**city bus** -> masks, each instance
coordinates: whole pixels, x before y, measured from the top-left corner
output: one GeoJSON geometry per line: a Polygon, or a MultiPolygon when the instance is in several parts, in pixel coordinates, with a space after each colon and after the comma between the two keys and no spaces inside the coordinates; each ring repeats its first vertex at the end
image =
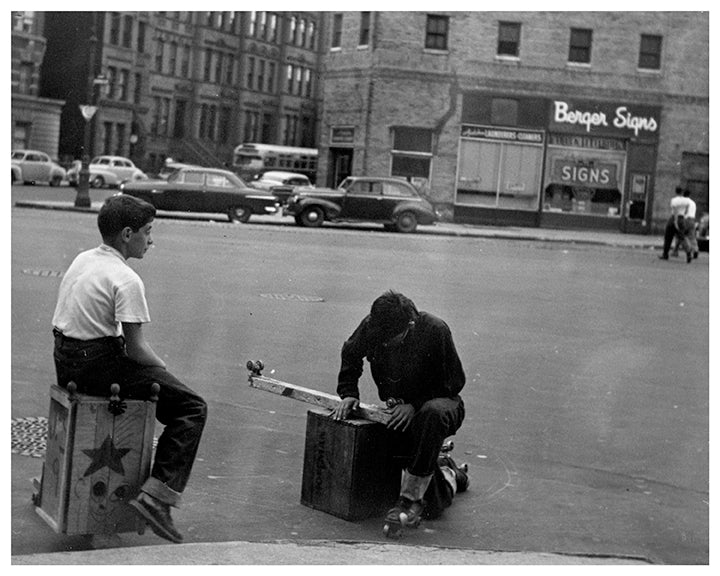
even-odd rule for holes
{"type": "Polygon", "coordinates": [[[256,178],[264,172],[271,170],[279,170],[304,174],[314,183],[316,177],[318,149],[255,143],[245,143],[235,147],[233,157],[233,170],[242,178],[248,181],[256,178]]]}

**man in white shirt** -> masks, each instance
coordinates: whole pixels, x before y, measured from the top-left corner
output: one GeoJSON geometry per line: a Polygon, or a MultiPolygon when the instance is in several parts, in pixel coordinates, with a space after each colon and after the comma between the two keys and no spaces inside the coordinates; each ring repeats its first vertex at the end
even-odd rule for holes
{"type": "Polygon", "coordinates": [[[207,416],[207,406],[203,399],[166,370],[165,362],[156,354],[144,337],[142,326],[150,320],[143,281],[127,263],[128,258],[142,258],[153,243],[151,231],[156,209],[147,202],[126,195],[116,195],[106,200],[98,215],[98,225],[103,241],[99,247],[79,253],[63,276],[53,318],[54,356],[58,385],[65,388],[70,381],[76,384],[79,392],[99,396],[109,396],[110,384],[120,384],[122,396],[129,399],[149,399],[153,382],[161,386],[155,415],[165,428],[158,441],[151,473],[138,496],[129,502],[158,535],[173,542],[181,542],[183,538],[174,526],[169,507],[178,505],[191,471],[207,416]]]}
{"type": "Polygon", "coordinates": [[[677,236],[686,253],[688,263],[692,262],[692,248],[686,238],[686,225],[685,221],[690,205],[690,199],[684,195],[684,191],[682,187],[676,187],[676,194],[670,201],[671,213],[666,224],[664,236],[663,253],[659,258],[665,260],[669,259],[669,254],[673,239],[677,236]]]}
{"type": "MultiPolygon", "coordinates": [[[[693,258],[698,258],[699,250],[696,234],[696,215],[697,207],[695,202],[690,196],[690,189],[685,189],[683,194],[688,201],[688,206],[684,221],[685,229],[685,240],[688,244],[692,252],[693,258]]],[[[676,236],[675,246],[672,252],[672,256],[678,256],[678,251],[682,243],[682,239],[676,236]]]]}

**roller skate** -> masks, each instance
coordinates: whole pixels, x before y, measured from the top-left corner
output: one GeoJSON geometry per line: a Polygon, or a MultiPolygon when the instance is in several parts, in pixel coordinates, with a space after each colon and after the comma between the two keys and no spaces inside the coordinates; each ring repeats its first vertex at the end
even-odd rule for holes
{"type": "Polygon", "coordinates": [[[418,501],[413,501],[401,495],[395,507],[391,508],[387,514],[384,522],[383,533],[386,537],[394,539],[400,538],[405,528],[417,528],[420,523],[424,506],[422,500],[418,501]]]}
{"type": "Polygon", "coordinates": [[[438,458],[438,464],[446,477],[447,479],[449,473],[450,476],[455,478],[456,490],[457,493],[465,492],[468,488],[469,484],[469,478],[468,473],[469,467],[467,463],[464,463],[458,466],[448,452],[441,452],[438,458]]]}
{"type": "Polygon", "coordinates": [[[400,497],[395,506],[388,511],[384,523],[383,532],[386,537],[396,539],[402,535],[403,529],[407,527],[416,528],[420,523],[425,505],[423,501],[423,497],[433,476],[431,475],[423,477],[414,475],[405,470],[402,471],[400,497]]]}

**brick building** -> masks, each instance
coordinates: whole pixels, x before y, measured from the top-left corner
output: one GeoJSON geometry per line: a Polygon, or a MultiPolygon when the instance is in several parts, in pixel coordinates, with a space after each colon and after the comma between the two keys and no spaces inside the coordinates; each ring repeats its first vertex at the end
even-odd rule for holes
{"type": "Polygon", "coordinates": [[[343,12],[328,14],[327,49],[323,78],[318,182],[334,185],[346,175],[396,175],[416,181],[457,222],[555,227],[617,229],[638,234],[662,229],[676,185],[689,186],[701,213],[709,210],[709,14],[697,12],[436,12],[343,12]]]}
{"type": "Polygon", "coordinates": [[[59,155],[67,159],[81,157],[85,124],[78,105],[94,102],[99,108],[91,123],[90,154],[116,154],[129,157],[148,172],[157,172],[167,157],[216,167],[231,162],[233,148],[244,141],[315,147],[319,88],[319,73],[323,18],[321,13],[261,12],[45,12],[43,32],[48,47],[41,72],[41,94],[68,101],[63,109],[59,155]]]}

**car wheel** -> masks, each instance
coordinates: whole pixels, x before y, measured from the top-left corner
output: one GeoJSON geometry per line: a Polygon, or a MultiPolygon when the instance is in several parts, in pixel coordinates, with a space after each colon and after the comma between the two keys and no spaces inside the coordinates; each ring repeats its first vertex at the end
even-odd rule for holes
{"type": "Polygon", "coordinates": [[[417,219],[416,215],[412,212],[407,211],[400,213],[397,217],[396,224],[396,228],[399,232],[406,233],[410,233],[415,231],[417,227],[417,219]]]}
{"type": "Polygon", "coordinates": [[[310,206],[302,211],[300,218],[301,225],[307,227],[318,227],[322,225],[325,219],[324,211],[319,206],[310,206]]]}
{"type": "Polygon", "coordinates": [[[50,186],[57,187],[55,186],[60,186],[62,182],[62,177],[55,175],[57,176],[53,176],[50,182],[50,186]]]}
{"type": "Polygon", "coordinates": [[[104,186],[105,182],[102,176],[94,176],[90,181],[90,187],[95,188],[101,188],[104,186]]]}
{"type": "Polygon", "coordinates": [[[228,215],[230,222],[234,222],[247,223],[249,220],[251,215],[251,211],[248,207],[241,206],[229,208],[228,215]]]}

